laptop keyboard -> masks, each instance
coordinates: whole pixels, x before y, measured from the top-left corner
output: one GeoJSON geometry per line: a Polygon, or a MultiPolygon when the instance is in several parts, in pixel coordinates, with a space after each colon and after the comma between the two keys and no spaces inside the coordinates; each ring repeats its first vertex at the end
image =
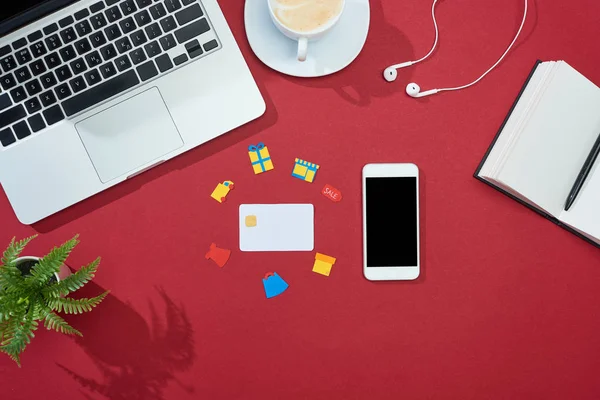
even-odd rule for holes
{"type": "Polygon", "coordinates": [[[96,3],[56,22],[0,48],[0,144],[6,148],[63,120],[194,60],[218,50],[220,45],[199,0],[104,0],[96,3]]]}

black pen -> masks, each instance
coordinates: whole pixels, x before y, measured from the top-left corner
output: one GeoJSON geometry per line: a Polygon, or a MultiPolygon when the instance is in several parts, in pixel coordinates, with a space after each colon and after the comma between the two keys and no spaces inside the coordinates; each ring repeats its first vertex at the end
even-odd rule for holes
{"type": "Polygon", "coordinates": [[[565,211],[568,211],[573,204],[577,196],[584,184],[587,177],[592,169],[595,162],[597,158],[600,153],[600,134],[594,145],[581,170],[570,192],[566,201],[565,207],[565,211]]]}

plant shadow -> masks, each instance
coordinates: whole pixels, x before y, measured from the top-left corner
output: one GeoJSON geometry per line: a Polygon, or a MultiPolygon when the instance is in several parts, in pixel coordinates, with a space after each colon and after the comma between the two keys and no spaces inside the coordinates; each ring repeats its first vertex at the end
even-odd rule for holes
{"type": "MultiPolygon", "coordinates": [[[[190,369],[195,359],[195,350],[192,327],[183,307],[176,304],[161,288],[157,288],[164,310],[164,318],[150,301],[151,319],[149,323],[131,307],[109,294],[101,304],[90,313],[70,317],[69,321],[84,333],[83,337],[77,337],[75,341],[93,361],[102,378],[98,379],[91,378],[80,375],[74,369],[58,364],[62,369],[81,385],[81,394],[87,399],[107,398],[113,400],[163,400],[163,393],[169,384],[175,382],[187,393],[194,393],[194,388],[179,381],[175,375],[190,369]],[[120,327],[118,337],[114,332],[115,325],[120,327]]],[[[91,282],[77,292],[77,297],[93,296],[103,291],[98,285],[91,282]]]]}
{"type": "Polygon", "coordinates": [[[373,98],[386,97],[403,91],[409,82],[413,72],[413,68],[406,68],[398,70],[398,76],[395,82],[386,82],[383,77],[383,72],[386,67],[398,63],[414,59],[414,50],[412,45],[401,31],[389,23],[385,19],[381,0],[370,0],[371,19],[368,36],[365,45],[357,58],[345,69],[335,74],[319,78],[300,78],[282,75],[287,79],[297,84],[311,88],[332,89],[344,100],[354,105],[363,107],[369,105],[373,98]]]}

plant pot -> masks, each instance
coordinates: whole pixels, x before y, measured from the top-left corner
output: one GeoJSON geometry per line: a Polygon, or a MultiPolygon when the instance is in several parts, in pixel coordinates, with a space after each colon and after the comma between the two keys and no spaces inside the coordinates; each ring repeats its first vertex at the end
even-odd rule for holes
{"type": "MultiPolygon", "coordinates": [[[[40,257],[27,256],[19,257],[15,262],[16,266],[20,271],[22,275],[29,275],[31,270],[35,264],[39,261],[40,257]]],[[[71,269],[64,263],[60,268],[59,272],[54,274],[54,277],[50,278],[49,283],[59,282],[72,274],[71,269]]]]}

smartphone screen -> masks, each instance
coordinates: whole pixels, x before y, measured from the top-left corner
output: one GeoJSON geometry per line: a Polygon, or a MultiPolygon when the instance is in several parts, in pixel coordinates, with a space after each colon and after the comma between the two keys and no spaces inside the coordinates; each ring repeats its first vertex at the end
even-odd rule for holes
{"type": "Polygon", "coordinates": [[[367,267],[414,267],[418,265],[417,210],[417,177],[366,177],[366,230],[367,252],[367,267]]]}

